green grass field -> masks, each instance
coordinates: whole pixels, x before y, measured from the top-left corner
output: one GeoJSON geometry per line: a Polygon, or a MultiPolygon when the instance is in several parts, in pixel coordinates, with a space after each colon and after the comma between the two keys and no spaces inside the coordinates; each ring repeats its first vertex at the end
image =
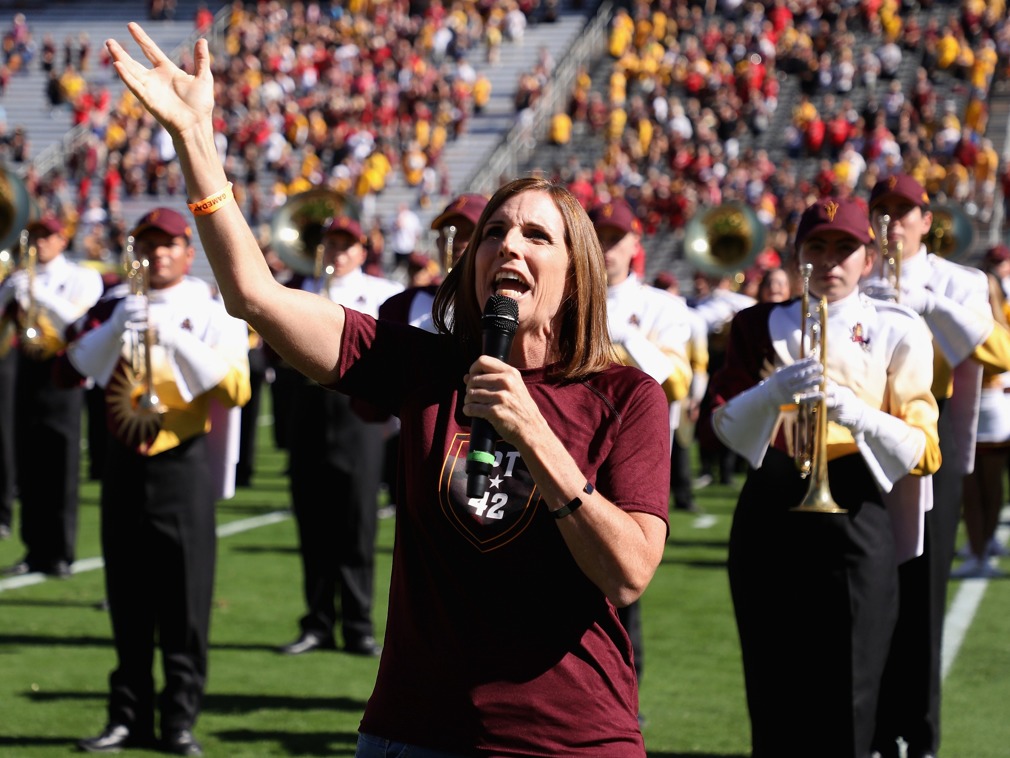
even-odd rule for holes
{"type": "MultiPolygon", "coordinates": [[[[275,647],[294,638],[302,607],[295,524],[286,517],[275,523],[221,538],[220,542],[208,692],[196,733],[210,756],[353,756],[358,721],[374,680],[376,661],[327,651],[293,658],[276,654],[275,647]]],[[[724,566],[728,531],[736,489],[714,485],[699,492],[699,502],[714,523],[701,529],[693,515],[671,513],[671,532],[663,562],[643,601],[647,666],[641,689],[641,710],[647,721],[644,732],[650,757],[749,755],[749,735],[737,641],[724,566]]],[[[114,661],[107,614],[95,607],[103,596],[102,570],[85,571],[66,581],[49,580],[30,586],[0,590],[0,756],[35,758],[73,754],[76,739],[97,733],[104,724],[107,677],[114,661]]],[[[991,581],[946,682],[943,758],[1005,758],[1010,755],[1010,581],[991,581]]],[[[284,456],[273,449],[268,427],[262,427],[254,487],[219,505],[220,526],[285,509],[288,503],[284,456]]],[[[98,557],[98,486],[89,482],[82,489],[78,560],[98,557]]],[[[380,632],[384,626],[393,522],[384,520],[379,537],[375,619],[380,632]]],[[[23,551],[17,537],[0,543],[0,566],[17,562],[23,551]]],[[[954,582],[952,598],[962,585],[954,582]]]]}

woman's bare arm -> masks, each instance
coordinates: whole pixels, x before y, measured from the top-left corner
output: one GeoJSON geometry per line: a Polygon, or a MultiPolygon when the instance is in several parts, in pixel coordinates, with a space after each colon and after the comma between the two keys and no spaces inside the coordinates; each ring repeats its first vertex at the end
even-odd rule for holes
{"type": "MultiPolygon", "coordinates": [[[[251,325],[291,366],[324,385],[335,380],[344,318],[342,307],[313,294],[287,288],[275,281],[261,253],[256,240],[237,203],[231,201],[212,214],[195,216],[196,226],[228,311],[251,325]]],[[[131,57],[115,39],[105,42],[115,68],[123,82],[162,125],[173,139],[191,203],[212,195],[224,188],[228,181],[215,144],[212,118],[214,105],[213,84],[207,40],[198,39],[194,51],[195,74],[189,74],[177,67],[135,22],[127,27],[151,65],[151,69],[131,57]]]]}

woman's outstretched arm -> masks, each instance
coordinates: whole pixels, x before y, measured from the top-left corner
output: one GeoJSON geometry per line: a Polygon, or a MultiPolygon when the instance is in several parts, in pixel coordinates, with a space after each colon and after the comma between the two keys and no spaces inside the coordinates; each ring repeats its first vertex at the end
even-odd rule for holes
{"type": "MultiPolygon", "coordinates": [[[[229,313],[248,322],[291,365],[319,383],[330,384],[337,378],[336,369],[344,320],[343,308],[319,296],[285,287],[275,281],[264,260],[254,236],[236,202],[226,202],[211,215],[195,215],[195,224],[229,313]]],[[[213,128],[214,91],[207,40],[197,40],[194,52],[195,73],[189,74],[176,66],[135,22],[127,27],[152,67],[148,67],[131,57],[116,40],[107,40],[106,45],[118,75],[151,114],[163,125],[173,140],[185,179],[190,203],[215,195],[229,184],[217,152],[213,128]]]]}

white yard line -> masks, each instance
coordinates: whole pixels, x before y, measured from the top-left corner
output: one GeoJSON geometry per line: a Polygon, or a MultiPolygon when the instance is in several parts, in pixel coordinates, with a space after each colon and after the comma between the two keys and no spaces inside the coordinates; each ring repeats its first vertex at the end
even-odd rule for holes
{"type": "MultiPolygon", "coordinates": [[[[989,580],[984,578],[961,580],[961,585],[948,610],[944,623],[941,672],[944,679],[950,671],[989,584],[989,580]]],[[[1005,525],[1010,517],[1010,506],[1005,506],[1001,513],[1001,525],[997,530],[997,538],[1001,544],[1006,545],[1010,534],[1010,527],[1005,525]]]]}
{"type": "MultiPolygon", "coordinates": [[[[264,526],[280,522],[291,518],[291,512],[287,510],[272,512],[258,516],[230,522],[217,528],[216,533],[219,538],[223,538],[264,526]]],[[[0,580],[0,592],[34,585],[45,581],[48,577],[42,573],[37,572],[0,580]]],[[[102,557],[93,557],[75,561],[71,568],[74,575],[102,568],[104,564],[102,557]]]]}
{"type": "MultiPolygon", "coordinates": [[[[945,679],[957,656],[988,586],[989,579],[961,580],[961,585],[951,604],[945,619],[942,655],[942,675],[945,679]]],[[[217,529],[218,538],[223,538],[289,519],[292,512],[284,510],[227,523],[217,529]]],[[[45,581],[48,577],[41,573],[32,573],[27,575],[0,580],[0,592],[31,586],[45,581]]],[[[100,569],[105,565],[101,557],[93,557],[76,561],[71,568],[74,574],[100,569]]],[[[1002,544],[1006,545],[1010,536],[1010,528],[1004,524],[1010,520],[1010,506],[1003,508],[1000,521],[1005,523],[997,530],[997,537],[1002,544]]],[[[710,515],[701,515],[694,520],[693,527],[697,529],[711,528],[717,519],[710,515]]]]}

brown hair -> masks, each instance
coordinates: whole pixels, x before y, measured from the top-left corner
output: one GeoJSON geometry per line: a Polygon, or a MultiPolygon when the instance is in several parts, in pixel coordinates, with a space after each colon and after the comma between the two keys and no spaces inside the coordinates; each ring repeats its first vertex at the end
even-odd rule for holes
{"type": "Polygon", "coordinates": [[[595,231],[584,209],[567,189],[544,179],[525,177],[508,182],[495,193],[480,216],[466,251],[438,289],[433,306],[433,321],[438,331],[455,335],[467,351],[476,355],[480,348],[482,304],[477,302],[474,257],[483,239],[488,218],[508,199],[526,192],[543,192],[549,195],[562,216],[569,259],[565,298],[559,310],[561,322],[557,331],[560,360],[553,373],[564,379],[578,379],[603,370],[616,361],[614,349],[609,337],[606,310],[607,277],[602,251],[595,231]]]}

